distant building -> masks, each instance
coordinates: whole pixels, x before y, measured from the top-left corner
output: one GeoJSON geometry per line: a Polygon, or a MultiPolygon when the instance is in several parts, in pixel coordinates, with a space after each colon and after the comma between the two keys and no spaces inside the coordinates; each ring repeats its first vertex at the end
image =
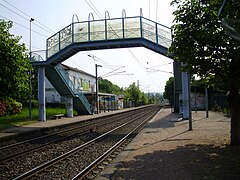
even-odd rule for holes
{"type": "MultiPolygon", "coordinates": [[[[62,64],[63,67],[69,77],[69,78],[73,84],[74,88],[77,92],[82,92],[88,100],[93,106],[95,105],[94,100],[95,102],[96,84],[96,77],[86,72],[79,69],[67,66],[62,64]]],[[[123,100],[124,96],[122,95],[117,95],[104,93],[98,92],[99,98],[99,109],[102,110],[111,110],[122,109],[123,107],[123,100]]],[[[66,102],[66,98],[65,97],[61,97],[59,94],[48,80],[49,79],[45,78],[45,82],[46,100],[47,103],[57,103],[66,102]]],[[[96,108],[95,106],[94,109],[96,108]]]]}
{"type": "Polygon", "coordinates": [[[100,111],[102,110],[104,111],[109,110],[107,111],[112,110],[123,109],[124,107],[123,103],[124,95],[118,95],[106,93],[99,93],[99,107],[100,111]]]}

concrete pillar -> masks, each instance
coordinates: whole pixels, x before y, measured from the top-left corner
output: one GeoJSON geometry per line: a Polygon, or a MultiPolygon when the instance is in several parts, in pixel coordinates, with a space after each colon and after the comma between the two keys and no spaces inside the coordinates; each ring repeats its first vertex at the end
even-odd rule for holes
{"type": "Polygon", "coordinates": [[[182,93],[182,81],[181,62],[176,61],[175,60],[173,64],[174,76],[174,105],[173,103],[174,107],[174,111],[175,113],[180,112],[181,114],[180,109],[180,101],[178,100],[183,99],[179,97],[182,93]]]}
{"type": "Polygon", "coordinates": [[[189,90],[189,76],[187,72],[182,72],[182,101],[183,119],[189,119],[189,114],[190,116],[189,109],[189,93],[190,95],[189,90]]]}
{"type": "Polygon", "coordinates": [[[72,118],[73,116],[73,98],[71,97],[67,97],[66,105],[67,111],[67,117],[68,117],[72,118]]]}
{"type": "Polygon", "coordinates": [[[46,111],[45,94],[45,67],[39,67],[38,70],[38,97],[39,113],[39,120],[42,121],[46,121],[46,111]]]}

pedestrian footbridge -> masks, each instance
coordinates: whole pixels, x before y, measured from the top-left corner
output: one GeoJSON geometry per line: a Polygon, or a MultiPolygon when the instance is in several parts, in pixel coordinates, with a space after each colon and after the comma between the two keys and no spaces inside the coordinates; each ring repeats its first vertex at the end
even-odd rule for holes
{"type": "MultiPolygon", "coordinates": [[[[68,97],[73,97],[75,102],[77,105],[80,113],[85,114],[91,114],[90,106],[84,95],[80,94],[74,90],[74,88],[71,84],[70,80],[63,74],[66,74],[59,64],[80,51],[84,51],[104,49],[140,47],[144,47],[163,55],[167,57],[166,52],[172,42],[172,37],[170,28],[146,18],[142,16],[135,17],[130,17],[112,18],[114,19],[107,18],[100,20],[91,20],[80,22],[74,22],[64,28],[46,40],[46,49],[44,57],[34,53],[31,54],[32,65],[38,67],[39,71],[43,71],[41,74],[45,75],[59,93],[60,95],[68,97]]],[[[39,97],[44,101],[43,97],[39,97]]],[[[45,107],[45,102],[41,102],[44,104],[45,107]]]]}

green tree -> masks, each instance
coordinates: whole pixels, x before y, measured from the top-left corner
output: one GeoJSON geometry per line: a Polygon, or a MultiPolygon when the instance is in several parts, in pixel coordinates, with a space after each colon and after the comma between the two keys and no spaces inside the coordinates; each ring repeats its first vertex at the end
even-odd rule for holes
{"type": "Polygon", "coordinates": [[[163,96],[164,99],[168,99],[170,103],[171,106],[173,106],[174,94],[174,77],[170,77],[166,83],[164,91],[163,96]]]}
{"type": "Polygon", "coordinates": [[[140,101],[141,95],[141,91],[139,89],[136,85],[135,82],[131,84],[126,90],[126,92],[130,95],[130,99],[129,100],[133,101],[135,103],[135,107],[140,101]]]}
{"type": "Polygon", "coordinates": [[[99,91],[105,93],[121,94],[123,91],[120,87],[114,84],[108,80],[106,79],[101,79],[99,82],[99,91]]]}
{"type": "Polygon", "coordinates": [[[164,101],[163,96],[161,93],[156,93],[155,96],[155,102],[154,100],[155,104],[163,103],[162,102],[164,101]]]}
{"type": "Polygon", "coordinates": [[[140,105],[144,105],[147,104],[147,100],[148,102],[147,97],[144,92],[141,92],[139,101],[140,105]]]}
{"type": "Polygon", "coordinates": [[[132,84],[127,88],[123,90],[123,89],[109,81],[110,80],[105,79],[101,79],[100,81],[99,79],[99,91],[105,93],[120,94],[124,94],[124,99],[127,101],[133,101],[133,102],[135,106],[147,104],[147,96],[142,92],[139,89],[134,82],[133,84],[132,84]]]}
{"type": "MultiPolygon", "coordinates": [[[[192,74],[196,74],[202,78],[204,78],[206,82],[213,83],[215,87],[226,90],[230,92],[229,101],[232,115],[231,120],[231,145],[240,145],[240,108],[239,104],[240,100],[239,92],[240,88],[240,42],[238,42],[226,35],[217,16],[219,10],[221,6],[222,0],[210,0],[206,1],[192,0],[173,0],[171,4],[177,6],[177,10],[173,13],[175,17],[173,28],[173,43],[169,51],[174,54],[174,59],[178,61],[182,62],[186,65],[185,69],[192,74]]],[[[227,16],[230,18],[236,18],[240,19],[240,0],[232,0],[230,5],[225,8],[222,16],[227,16]]]]}
{"type": "Polygon", "coordinates": [[[151,93],[147,92],[149,93],[145,93],[145,98],[146,96],[147,102],[145,103],[152,104],[158,104],[162,103],[164,99],[163,100],[163,95],[159,93],[151,93]]]}
{"type": "Polygon", "coordinates": [[[0,62],[1,66],[0,77],[0,82],[1,86],[0,93],[0,97],[9,97],[20,101],[24,100],[28,98],[29,90],[29,80],[28,82],[29,77],[28,72],[31,66],[28,57],[25,52],[26,52],[26,48],[24,44],[20,44],[19,42],[21,38],[17,36],[15,37],[12,33],[11,35],[9,31],[13,25],[13,23],[9,21],[9,22],[3,21],[5,20],[0,20],[0,62]]]}

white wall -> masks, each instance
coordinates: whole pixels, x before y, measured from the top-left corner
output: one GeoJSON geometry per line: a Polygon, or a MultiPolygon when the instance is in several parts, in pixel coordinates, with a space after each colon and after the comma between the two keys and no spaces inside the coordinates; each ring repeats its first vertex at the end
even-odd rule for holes
{"type": "MultiPolygon", "coordinates": [[[[72,71],[74,70],[67,70],[70,80],[74,83],[75,87],[75,90],[80,91],[84,93],[88,93],[95,92],[95,77],[83,73],[72,71]],[[89,82],[90,80],[90,84],[89,82]]],[[[61,97],[57,91],[54,88],[45,76],[45,80],[46,102],[48,103],[65,102],[63,96],[61,99],[61,97]]]]}
{"type": "Polygon", "coordinates": [[[75,72],[71,70],[67,70],[67,71],[69,75],[70,80],[72,81],[75,86],[75,89],[83,92],[95,92],[95,77],[90,76],[82,73],[81,75],[79,72],[75,72]],[[89,82],[90,80],[90,84],[89,82]]]}

